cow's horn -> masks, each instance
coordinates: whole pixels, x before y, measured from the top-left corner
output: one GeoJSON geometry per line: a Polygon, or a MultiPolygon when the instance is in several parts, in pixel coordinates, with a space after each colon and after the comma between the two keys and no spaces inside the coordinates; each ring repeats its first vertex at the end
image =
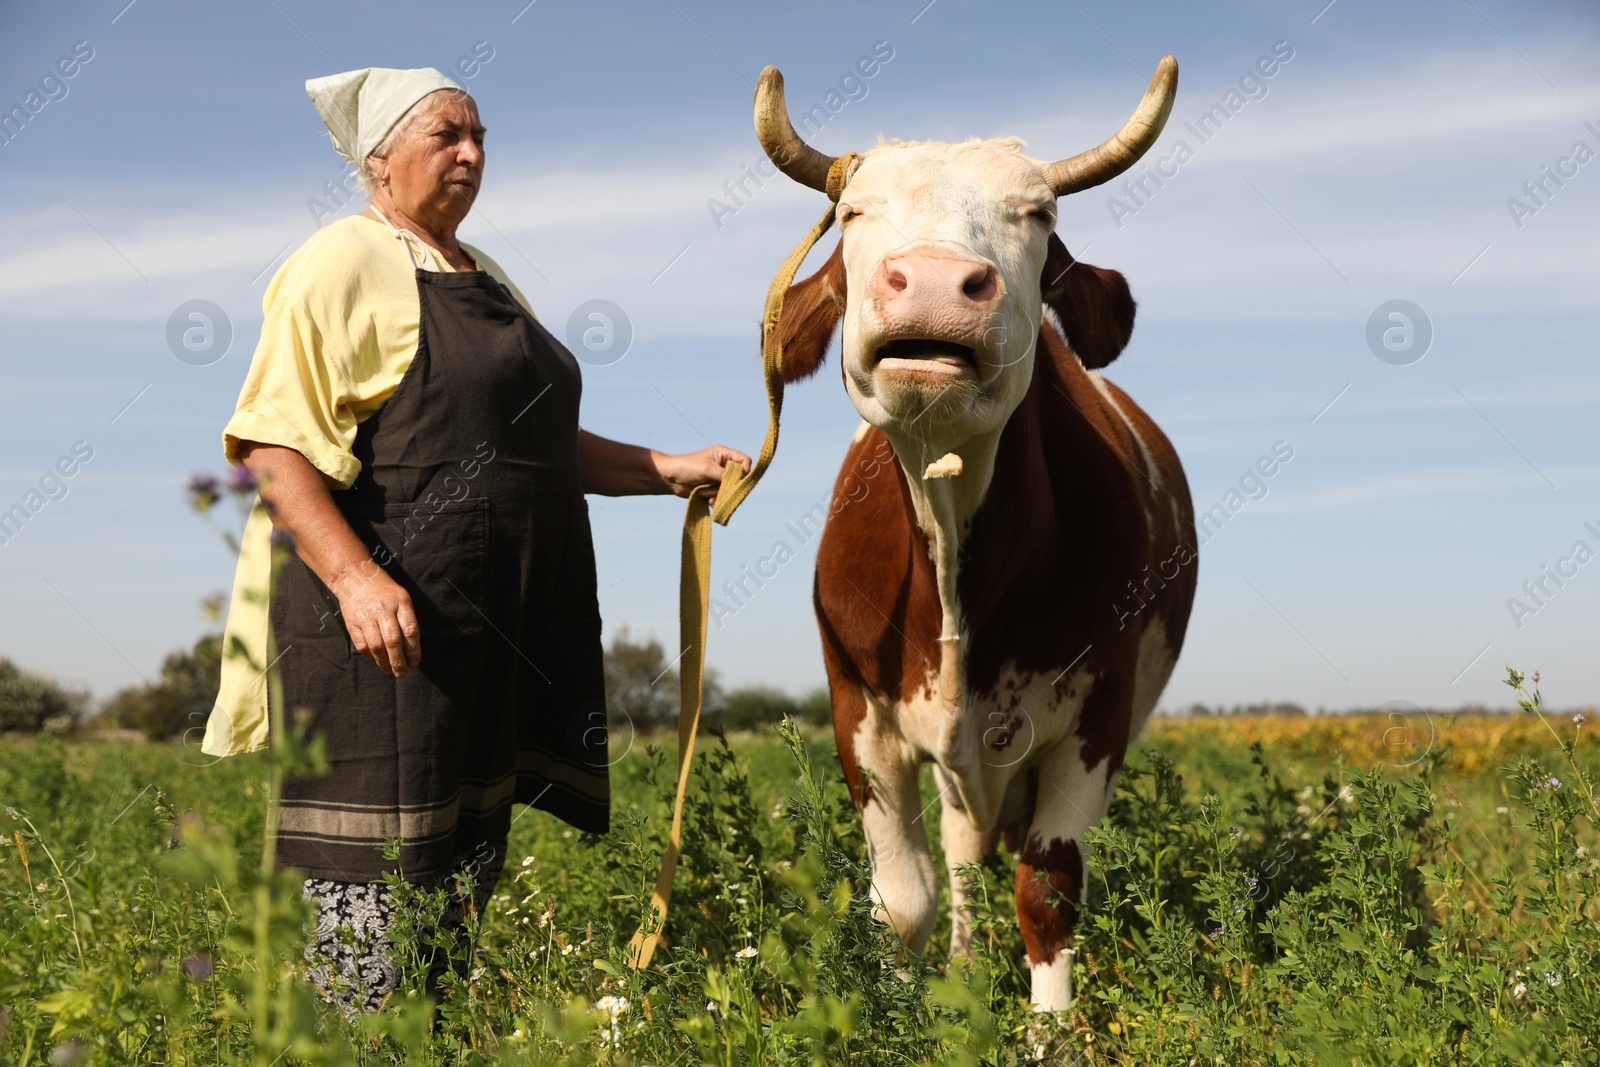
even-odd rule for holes
{"type": "Polygon", "coordinates": [[[1115,178],[1133,165],[1156,141],[1168,118],[1175,98],[1178,70],[1175,58],[1167,54],[1160,62],[1141,103],[1121,130],[1101,145],[1067,159],[1047,164],[1044,169],[1045,178],[1058,197],[1093,187],[1115,178]]]}
{"type": "Polygon", "coordinates": [[[758,138],[766,154],[783,173],[800,184],[826,193],[829,173],[835,159],[815,149],[802,140],[792,126],[785,101],[783,77],[777,68],[768,65],[762,72],[757,84],[754,101],[754,121],[758,138]]]}

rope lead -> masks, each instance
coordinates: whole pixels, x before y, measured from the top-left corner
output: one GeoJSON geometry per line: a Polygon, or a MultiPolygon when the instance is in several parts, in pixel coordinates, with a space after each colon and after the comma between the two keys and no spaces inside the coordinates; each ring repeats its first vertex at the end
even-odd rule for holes
{"type": "Polygon", "coordinates": [[[784,297],[803,261],[834,222],[837,199],[859,158],[853,152],[835,160],[828,177],[829,207],[783,263],[769,287],[764,308],[762,335],[763,367],[770,421],[761,450],[748,475],[738,464],[727,464],[713,511],[696,489],[690,495],[683,526],[680,577],[680,646],[686,649],[680,661],[680,705],[677,785],[668,844],[651,898],[651,913],[630,940],[630,964],[636,969],[647,968],[661,940],[681,845],[682,820],[689,775],[702,706],[704,659],[710,581],[711,521],[725,525],[764,474],[776,451],[783,396],[782,345],[778,330],[784,297]]]}

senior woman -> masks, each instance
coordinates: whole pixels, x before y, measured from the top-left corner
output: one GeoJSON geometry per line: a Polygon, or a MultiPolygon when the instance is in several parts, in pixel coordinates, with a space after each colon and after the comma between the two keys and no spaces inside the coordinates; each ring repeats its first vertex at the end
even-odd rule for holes
{"type": "MultiPolygon", "coordinates": [[[[229,657],[204,749],[223,755],[266,744],[266,627],[271,619],[288,712],[309,711],[311,731],[326,736],[329,774],[285,782],[277,822],[277,862],[304,871],[306,897],[319,900],[320,926],[307,953],[317,983],[348,1012],[380,1008],[399,978],[386,935],[395,904],[380,880],[390,870],[419,885],[441,885],[463,870],[474,876],[480,905],[500,872],[513,802],[534,805],[585,831],[604,833],[610,826],[603,675],[593,550],[584,495],[687,494],[720,481],[725,464],[749,459],[726,446],[673,456],[600,438],[579,428],[580,369],[495,262],[455,236],[480,190],[485,135],[474,100],[439,71],[372,68],[309,81],[309,93],[341,154],[357,167],[372,207],[321,229],[285,262],[266,290],[262,335],[224,440],[226,455],[252,472],[271,518],[253,517],[242,548],[225,645],[251,654],[229,657]],[[295,553],[271,580],[268,523],[292,537],[295,553]],[[397,862],[384,859],[384,842],[402,839],[397,862]],[[257,594],[271,582],[270,610],[257,594]]],[[[444,920],[458,927],[465,902],[457,895],[444,920]]]]}

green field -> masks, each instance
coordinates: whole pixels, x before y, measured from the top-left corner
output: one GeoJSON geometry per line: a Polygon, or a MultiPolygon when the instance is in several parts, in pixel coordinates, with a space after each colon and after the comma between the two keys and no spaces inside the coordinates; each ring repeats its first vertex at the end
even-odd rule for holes
{"type": "Polygon", "coordinates": [[[855,1064],[1083,1062],[1141,1064],[1600,1064],[1600,930],[1596,930],[1594,749],[1570,713],[1535,715],[1158,720],[1138,743],[1106,830],[1091,851],[1091,897],[1079,926],[1074,1012],[1047,1020],[1028,1012],[1026,968],[1011,912],[1011,858],[1003,852],[986,864],[976,962],[946,960],[947,917],[925,960],[909,960],[871,914],[861,837],[827,733],[772,730],[701,740],[666,946],[645,974],[628,970],[624,948],[645,908],[666,833],[674,740],[638,738],[614,769],[615,830],[602,839],[579,834],[537,811],[516,819],[506,872],[441,1005],[424,1002],[415,944],[405,992],[384,1012],[353,1023],[322,1009],[300,974],[303,912],[296,879],[258,872],[270,766],[266,755],[212,762],[179,745],[16,737],[0,744],[0,1048],[12,1063],[406,1063],[855,1064]]]}

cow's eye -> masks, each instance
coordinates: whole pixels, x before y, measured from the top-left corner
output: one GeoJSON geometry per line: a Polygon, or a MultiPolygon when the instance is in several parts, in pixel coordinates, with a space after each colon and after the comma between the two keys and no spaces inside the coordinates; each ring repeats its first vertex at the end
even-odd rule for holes
{"type": "Polygon", "coordinates": [[[837,211],[837,215],[840,225],[847,223],[860,216],[862,213],[861,209],[844,205],[840,205],[837,211]]]}
{"type": "Polygon", "coordinates": [[[1055,214],[1051,209],[1043,207],[1035,207],[1026,210],[1027,216],[1048,228],[1053,229],[1056,221],[1055,214]]]}

